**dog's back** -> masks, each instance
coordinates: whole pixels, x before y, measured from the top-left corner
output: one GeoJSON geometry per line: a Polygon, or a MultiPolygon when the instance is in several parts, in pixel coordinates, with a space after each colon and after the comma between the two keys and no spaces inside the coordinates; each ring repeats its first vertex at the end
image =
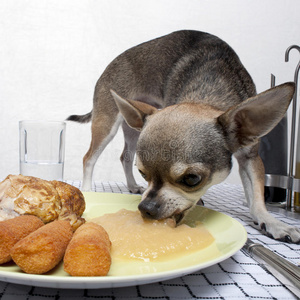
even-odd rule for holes
{"type": "Polygon", "coordinates": [[[217,37],[207,33],[195,31],[184,30],[175,32],[170,34],[141,44],[126,51],[117,57],[107,68],[99,80],[96,89],[105,86],[117,91],[122,96],[154,104],[159,107],[165,107],[183,101],[200,101],[214,106],[219,109],[223,110],[256,94],[255,86],[250,76],[241,63],[238,57],[229,45],[217,37]]]}

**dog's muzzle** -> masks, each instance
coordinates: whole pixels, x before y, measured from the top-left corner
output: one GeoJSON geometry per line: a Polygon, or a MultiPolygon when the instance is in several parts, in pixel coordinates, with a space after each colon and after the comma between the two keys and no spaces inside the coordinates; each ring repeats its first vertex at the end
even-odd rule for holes
{"type": "Polygon", "coordinates": [[[143,217],[146,218],[158,220],[169,218],[171,218],[177,226],[181,221],[182,221],[184,217],[186,212],[190,207],[182,211],[174,211],[172,215],[165,216],[163,213],[163,207],[161,207],[160,203],[157,202],[152,199],[150,200],[143,201],[137,206],[140,211],[143,217]]]}
{"type": "Polygon", "coordinates": [[[156,220],[160,219],[160,210],[161,206],[158,202],[149,200],[147,201],[143,201],[138,205],[138,209],[139,209],[143,217],[152,219],[156,219],[156,220]]]}

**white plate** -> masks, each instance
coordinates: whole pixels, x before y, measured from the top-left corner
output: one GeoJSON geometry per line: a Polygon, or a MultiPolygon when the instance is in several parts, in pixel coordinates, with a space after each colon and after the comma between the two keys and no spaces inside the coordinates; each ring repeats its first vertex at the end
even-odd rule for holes
{"type": "MultiPolygon", "coordinates": [[[[192,273],[220,262],[228,258],[238,251],[245,243],[247,238],[247,234],[243,226],[236,220],[226,215],[204,207],[196,207],[189,218],[193,221],[201,220],[207,230],[212,234],[215,239],[212,245],[193,254],[164,262],[149,263],[145,262],[138,262],[118,264],[113,265],[109,274],[105,277],[72,277],[65,273],[62,264],[47,274],[41,275],[24,274],[18,267],[12,263],[8,263],[0,266],[0,280],[2,281],[26,285],[55,288],[89,289],[119,287],[130,286],[144,284],[166,280],[192,273]]],[[[112,213],[124,208],[131,210],[136,210],[141,197],[137,195],[131,195],[111,193],[90,193],[84,193],[86,201],[86,208],[84,217],[88,220],[106,213],[112,213]]]]}

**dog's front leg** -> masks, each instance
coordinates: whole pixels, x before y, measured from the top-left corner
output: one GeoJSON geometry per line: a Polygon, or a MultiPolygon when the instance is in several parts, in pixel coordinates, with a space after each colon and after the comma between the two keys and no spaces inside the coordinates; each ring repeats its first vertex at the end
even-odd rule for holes
{"type": "Polygon", "coordinates": [[[244,147],[234,154],[238,161],[240,174],[244,188],[247,201],[250,213],[255,223],[259,224],[260,228],[269,236],[282,241],[298,243],[300,242],[300,229],[295,227],[290,226],[274,218],[266,209],[264,197],[264,175],[265,177],[264,167],[261,159],[258,154],[258,145],[250,147],[244,147]]]}
{"type": "Polygon", "coordinates": [[[129,127],[125,121],[123,121],[122,126],[123,131],[124,135],[124,148],[122,154],[120,158],[124,171],[126,177],[127,185],[127,186],[131,193],[137,194],[138,193],[142,194],[143,193],[145,189],[141,186],[137,184],[133,175],[133,166],[134,158],[136,151],[136,146],[139,135],[139,131],[129,127]]]}

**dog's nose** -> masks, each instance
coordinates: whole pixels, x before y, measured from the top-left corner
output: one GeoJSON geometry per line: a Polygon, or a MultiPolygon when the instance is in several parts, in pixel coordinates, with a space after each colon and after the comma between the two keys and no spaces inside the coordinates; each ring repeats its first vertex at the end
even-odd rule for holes
{"type": "Polygon", "coordinates": [[[152,200],[148,201],[145,198],[145,200],[141,202],[138,206],[138,208],[144,217],[150,218],[153,219],[157,219],[159,214],[160,204],[155,201],[152,200]]]}

